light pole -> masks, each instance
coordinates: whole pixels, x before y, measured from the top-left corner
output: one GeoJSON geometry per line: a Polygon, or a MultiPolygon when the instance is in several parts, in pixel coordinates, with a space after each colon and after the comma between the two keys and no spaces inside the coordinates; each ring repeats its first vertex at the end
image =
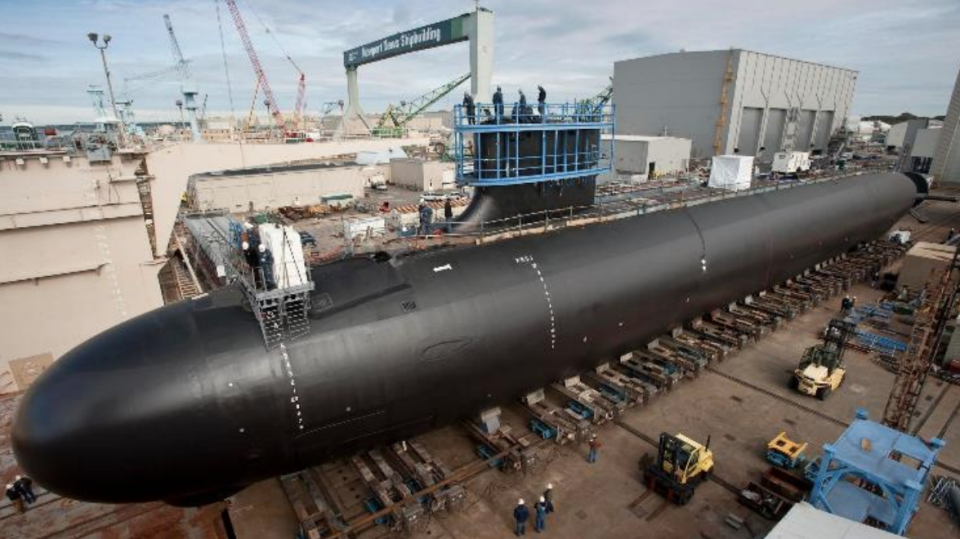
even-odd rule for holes
{"type": "Polygon", "coordinates": [[[115,98],[111,77],[106,58],[106,50],[112,38],[109,34],[103,34],[102,41],[97,33],[90,32],[86,35],[91,42],[100,52],[109,92],[113,113],[119,124],[118,140],[121,147],[125,146],[125,126],[120,116],[115,98]]]}
{"type": "Polygon", "coordinates": [[[182,141],[183,139],[185,127],[185,121],[183,112],[183,108],[184,102],[180,99],[175,100],[175,104],[179,111],[181,122],[180,124],[178,140],[182,141]]]}

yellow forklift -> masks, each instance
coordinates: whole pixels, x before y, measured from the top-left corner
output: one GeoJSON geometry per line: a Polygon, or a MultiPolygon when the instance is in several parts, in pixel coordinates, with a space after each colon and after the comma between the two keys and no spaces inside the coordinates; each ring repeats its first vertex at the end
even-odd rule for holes
{"type": "Polygon", "coordinates": [[[714,467],[713,455],[709,448],[709,436],[705,446],[682,434],[672,435],[663,432],[660,437],[656,461],[648,464],[641,460],[641,468],[644,472],[645,482],[648,488],[663,495],[669,500],[680,505],[686,505],[693,496],[696,487],[708,478],[714,467]]]}
{"type": "Polygon", "coordinates": [[[847,343],[856,331],[856,324],[842,319],[832,319],[826,328],[823,337],[823,342],[807,349],[802,358],[790,381],[790,387],[802,393],[824,400],[843,383],[846,371],[843,361],[843,357],[847,343]]]}

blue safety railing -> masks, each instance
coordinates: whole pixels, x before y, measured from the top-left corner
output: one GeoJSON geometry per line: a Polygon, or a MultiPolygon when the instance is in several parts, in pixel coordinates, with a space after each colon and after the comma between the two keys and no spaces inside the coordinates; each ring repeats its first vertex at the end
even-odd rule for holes
{"type": "Polygon", "coordinates": [[[614,106],[588,103],[539,104],[499,106],[481,103],[470,109],[460,105],[454,107],[456,175],[458,183],[477,186],[510,185],[588,177],[610,171],[614,155],[613,136],[615,128],[614,106]]]}

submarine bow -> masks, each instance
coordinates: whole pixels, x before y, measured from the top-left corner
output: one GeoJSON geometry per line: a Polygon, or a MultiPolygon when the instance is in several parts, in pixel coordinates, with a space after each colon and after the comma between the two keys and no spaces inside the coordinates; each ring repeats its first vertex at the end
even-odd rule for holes
{"type": "Polygon", "coordinates": [[[651,338],[698,315],[791,278],[822,261],[880,236],[913,206],[919,187],[905,175],[888,173],[815,183],[485,245],[393,258],[358,258],[315,268],[310,333],[279,350],[265,351],[256,321],[235,286],[154,310],[97,335],[63,356],[36,381],[23,398],[11,437],[18,462],[45,488],[74,499],[118,503],[157,500],[186,504],[218,499],[256,481],[307,467],[339,454],[414,435],[502,403],[640,347],[651,338]]]}

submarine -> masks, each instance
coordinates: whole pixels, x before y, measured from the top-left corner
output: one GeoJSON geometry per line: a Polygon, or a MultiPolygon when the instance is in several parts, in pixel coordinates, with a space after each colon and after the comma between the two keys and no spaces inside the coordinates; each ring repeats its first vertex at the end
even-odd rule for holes
{"type": "Polygon", "coordinates": [[[818,182],[505,241],[402,256],[358,257],[314,268],[309,334],[269,351],[242,291],[236,284],[142,314],[87,340],[56,361],[24,394],[11,434],[17,462],[42,486],[65,497],[93,502],[128,503],[162,500],[175,505],[199,505],[224,498],[257,481],[298,470],[359,449],[412,436],[475,414],[640,347],[657,335],[696,316],[782,282],[823,261],[880,237],[926,193],[924,180],[898,173],[882,173],[818,182]]]}

